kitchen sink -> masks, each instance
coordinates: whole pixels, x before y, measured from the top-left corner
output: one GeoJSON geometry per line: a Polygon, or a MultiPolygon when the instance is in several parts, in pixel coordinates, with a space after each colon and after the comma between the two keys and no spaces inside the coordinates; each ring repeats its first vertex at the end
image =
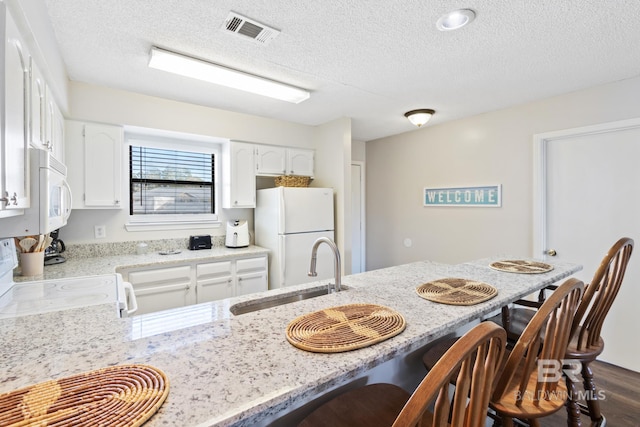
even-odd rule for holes
{"type": "MultiPolygon", "coordinates": [[[[260,299],[243,302],[234,305],[230,307],[231,314],[239,315],[257,311],[264,309],[291,303],[329,294],[326,286],[319,288],[315,288],[298,291],[294,293],[289,293],[280,295],[273,297],[267,297],[260,299]]],[[[343,291],[347,288],[343,284],[342,291],[343,291]]]]}

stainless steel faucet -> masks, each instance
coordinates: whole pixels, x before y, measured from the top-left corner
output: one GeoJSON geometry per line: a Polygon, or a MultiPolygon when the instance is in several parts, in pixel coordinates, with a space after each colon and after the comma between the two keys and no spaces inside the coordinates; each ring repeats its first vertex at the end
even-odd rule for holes
{"type": "MultiPolygon", "coordinates": [[[[341,264],[339,251],[335,243],[330,239],[326,237],[319,237],[314,243],[312,248],[310,268],[308,275],[315,278],[317,275],[316,269],[317,259],[317,250],[320,244],[324,242],[330,247],[334,255],[334,266],[335,282],[333,291],[337,292],[341,291],[341,264]]],[[[328,289],[328,293],[332,293],[332,284],[329,282],[328,289]]]]}

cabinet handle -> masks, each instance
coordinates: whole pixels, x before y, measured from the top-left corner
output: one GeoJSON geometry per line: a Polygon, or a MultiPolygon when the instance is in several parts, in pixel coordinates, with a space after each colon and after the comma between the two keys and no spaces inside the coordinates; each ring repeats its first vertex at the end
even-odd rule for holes
{"type": "Polygon", "coordinates": [[[13,201],[13,205],[18,205],[17,194],[15,191],[13,197],[12,196],[10,200],[13,201]]]}
{"type": "Polygon", "coordinates": [[[0,202],[2,202],[4,204],[8,204],[9,201],[8,196],[9,196],[8,192],[5,191],[5,197],[0,198],[0,202]]]}
{"type": "Polygon", "coordinates": [[[114,200],[115,205],[119,205],[120,201],[116,199],[115,202],[114,200]]]}

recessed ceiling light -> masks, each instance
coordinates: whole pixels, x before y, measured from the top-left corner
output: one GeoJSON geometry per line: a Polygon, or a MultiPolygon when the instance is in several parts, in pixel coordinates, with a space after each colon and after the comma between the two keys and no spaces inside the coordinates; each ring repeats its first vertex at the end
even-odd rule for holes
{"type": "Polygon", "coordinates": [[[452,11],[440,17],[436,23],[436,27],[441,31],[450,31],[458,29],[463,27],[467,25],[475,19],[475,12],[470,9],[460,9],[458,10],[452,11]]]}

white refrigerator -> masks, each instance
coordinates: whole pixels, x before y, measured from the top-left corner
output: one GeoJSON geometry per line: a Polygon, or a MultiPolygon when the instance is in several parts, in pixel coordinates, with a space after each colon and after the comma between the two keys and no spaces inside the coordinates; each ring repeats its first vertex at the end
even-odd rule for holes
{"type": "Polygon", "coordinates": [[[327,237],[334,241],[334,212],[333,189],[326,188],[277,187],[258,190],[257,195],[254,221],[255,233],[255,244],[270,250],[269,259],[269,289],[276,289],[318,280],[334,278],[334,256],[328,245],[322,244],[317,250],[317,277],[308,277],[313,242],[320,237],[327,237]]]}

